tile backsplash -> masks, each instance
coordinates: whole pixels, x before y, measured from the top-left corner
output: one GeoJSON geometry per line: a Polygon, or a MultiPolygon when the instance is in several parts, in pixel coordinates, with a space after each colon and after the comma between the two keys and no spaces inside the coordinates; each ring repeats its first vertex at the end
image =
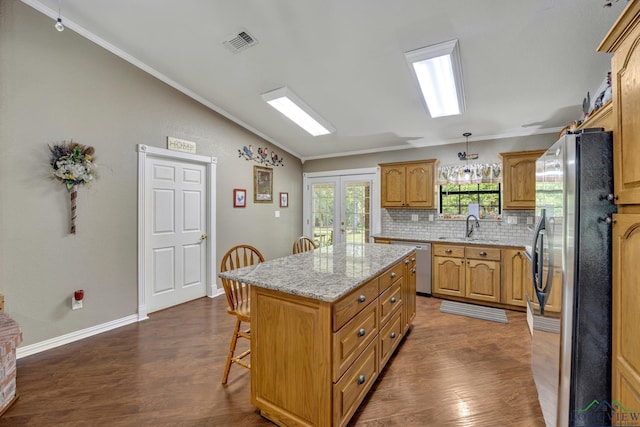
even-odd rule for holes
{"type": "MultiPolygon", "coordinates": [[[[382,235],[388,236],[413,234],[422,235],[428,234],[434,238],[442,236],[452,238],[463,238],[466,230],[466,220],[439,219],[437,210],[403,209],[381,209],[381,219],[382,235]],[[417,215],[418,221],[411,220],[413,215],[417,215]],[[429,215],[433,215],[434,221],[429,221],[429,215]]],[[[498,239],[508,241],[519,241],[526,245],[532,240],[534,224],[527,224],[527,219],[535,220],[535,210],[504,210],[502,214],[502,220],[480,220],[480,227],[473,232],[473,237],[481,239],[498,239]],[[517,223],[509,223],[509,219],[517,223]]]]}

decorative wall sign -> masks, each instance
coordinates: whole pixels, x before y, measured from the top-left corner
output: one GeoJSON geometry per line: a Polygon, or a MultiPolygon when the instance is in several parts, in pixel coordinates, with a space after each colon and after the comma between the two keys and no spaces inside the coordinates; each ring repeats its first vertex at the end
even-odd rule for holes
{"type": "Polygon", "coordinates": [[[280,207],[288,207],[289,205],[288,196],[288,192],[281,192],[279,193],[280,197],[280,207]]]}
{"type": "Polygon", "coordinates": [[[234,208],[238,207],[242,208],[246,207],[246,190],[244,189],[234,189],[233,191],[234,203],[234,208]]]}
{"type": "Polygon", "coordinates": [[[243,148],[238,150],[239,157],[244,157],[247,161],[252,160],[266,166],[284,166],[283,162],[283,158],[278,157],[278,155],[274,153],[274,151],[269,152],[267,147],[262,148],[258,148],[257,152],[255,155],[251,144],[247,146],[243,146],[243,148]]]}
{"type": "Polygon", "coordinates": [[[259,166],[254,166],[254,203],[273,203],[273,169],[259,166]]]}
{"type": "Polygon", "coordinates": [[[172,137],[167,136],[167,149],[195,154],[196,154],[196,143],[194,142],[184,140],[172,137]]]}
{"type": "Polygon", "coordinates": [[[77,216],[76,209],[77,189],[79,185],[90,185],[96,177],[96,165],[93,161],[94,148],[90,146],[85,146],[77,143],[72,140],[49,146],[51,152],[50,163],[53,177],[62,182],[66,187],[70,195],[71,207],[71,221],[70,234],[76,234],[76,226],[75,221],[77,216]]]}

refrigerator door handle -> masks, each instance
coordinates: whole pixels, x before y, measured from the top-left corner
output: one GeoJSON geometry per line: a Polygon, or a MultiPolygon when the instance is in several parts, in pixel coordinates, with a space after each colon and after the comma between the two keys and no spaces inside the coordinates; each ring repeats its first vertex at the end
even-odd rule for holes
{"type": "Polygon", "coordinates": [[[541,217],[535,230],[532,248],[532,275],[534,287],[534,291],[540,307],[540,314],[544,315],[544,308],[549,295],[552,276],[552,273],[550,267],[547,276],[547,282],[543,284],[544,258],[544,242],[546,230],[546,210],[541,208],[541,217]]]}

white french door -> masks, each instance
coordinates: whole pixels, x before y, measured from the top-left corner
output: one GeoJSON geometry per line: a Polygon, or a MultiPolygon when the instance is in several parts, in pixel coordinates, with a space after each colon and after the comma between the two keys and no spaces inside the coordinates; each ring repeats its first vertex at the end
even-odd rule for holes
{"type": "Polygon", "coordinates": [[[304,234],[313,238],[322,246],[329,246],[335,243],[347,242],[352,243],[365,243],[372,242],[372,238],[374,223],[373,200],[377,200],[376,172],[356,174],[326,175],[314,176],[310,174],[305,174],[304,214],[304,234]]]}

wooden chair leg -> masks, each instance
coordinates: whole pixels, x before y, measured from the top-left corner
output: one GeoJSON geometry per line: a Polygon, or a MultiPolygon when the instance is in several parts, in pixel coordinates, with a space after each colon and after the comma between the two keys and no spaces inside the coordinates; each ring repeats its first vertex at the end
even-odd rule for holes
{"type": "Polygon", "coordinates": [[[233,334],[228,355],[225,366],[222,382],[223,385],[227,383],[229,373],[236,346],[241,325],[241,321],[238,319],[236,319],[236,323],[233,334]]]}

